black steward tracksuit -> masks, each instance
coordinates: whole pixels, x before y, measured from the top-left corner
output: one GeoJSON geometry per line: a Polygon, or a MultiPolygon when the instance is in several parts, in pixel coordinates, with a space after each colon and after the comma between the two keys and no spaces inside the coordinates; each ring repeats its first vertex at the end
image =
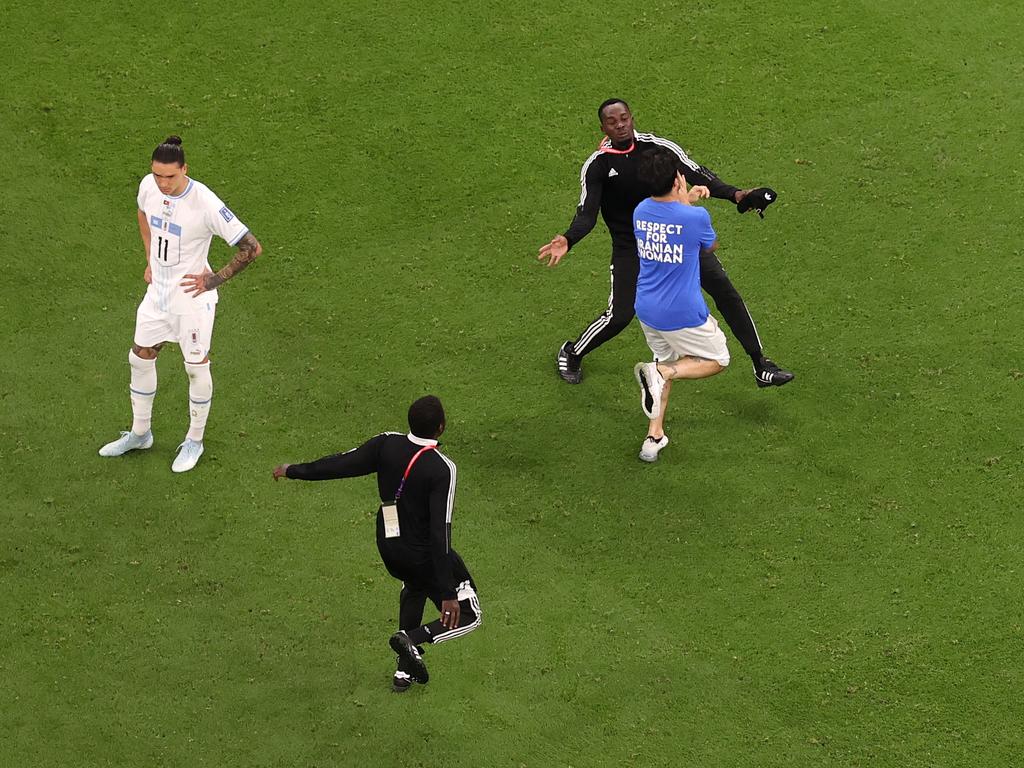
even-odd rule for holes
{"type": "MultiPolygon", "coordinates": [[[[593,321],[574,343],[575,354],[583,356],[620,333],[633,319],[639,265],[632,216],[637,205],[651,195],[651,191],[636,178],[636,163],[640,156],[658,147],[668,148],[680,158],[680,169],[689,184],[708,186],[712,197],[733,201],[738,188],[725,183],[711,171],[693,162],[677,144],[654,135],[636,132],[633,150],[625,153],[610,151],[610,142],[606,139],[584,164],[581,173],[581,199],[575,216],[565,235],[571,248],[591,231],[596,223],[599,209],[612,237],[611,281],[612,287],[607,310],[593,321]]],[[[713,252],[700,256],[700,285],[711,297],[732,333],[757,365],[764,353],[752,319],[741,297],[729,279],[720,261],[713,252]]]]}
{"type": "MultiPolygon", "coordinates": [[[[382,510],[377,513],[377,546],[385,566],[391,575],[403,582],[399,611],[399,629],[409,631],[421,626],[425,602],[428,596],[440,610],[441,600],[460,599],[460,620],[458,628],[447,630],[437,621],[424,626],[432,642],[441,642],[473,631],[481,622],[480,608],[473,581],[462,559],[450,545],[451,518],[456,487],[456,465],[436,448],[422,453],[410,471],[397,505],[400,536],[386,539],[382,510]]],[[[355,449],[307,463],[289,465],[286,474],[289,479],[322,480],[359,476],[376,473],[379,495],[382,502],[392,501],[410,461],[423,446],[436,446],[436,441],[398,433],[381,433],[355,449]]]]}

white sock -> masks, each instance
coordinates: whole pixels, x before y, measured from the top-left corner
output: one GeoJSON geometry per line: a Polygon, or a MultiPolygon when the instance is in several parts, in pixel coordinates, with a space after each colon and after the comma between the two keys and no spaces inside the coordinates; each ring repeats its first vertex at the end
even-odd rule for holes
{"type": "Polygon", "coordinates": [[[152,407],[157,387],[156,359],[142,359],[131,350],[128,357],[131,370],[130,379],[130,394],[133,416],[132,432],[138,435],[142,435],[149,431],[151,426],[152,407]]]}
{"type": "Polygon", "coordinates": [[[213,385],[209,361],[199,364],[185,362],[185,367],[189,380],[189,400],[190,426],[186,438],[199,442],[202,441],[211,404],[213,391],[213,385]]]}

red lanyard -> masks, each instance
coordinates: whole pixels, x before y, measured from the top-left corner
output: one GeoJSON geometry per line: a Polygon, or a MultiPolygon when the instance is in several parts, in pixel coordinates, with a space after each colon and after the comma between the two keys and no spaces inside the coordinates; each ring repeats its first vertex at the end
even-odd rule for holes
{"type": "Polygon", "coordinates": [[[396,503],[400,497],[407,479],[413,466],[421,455],[427,451],[437,448],[433,445],[430,445],[423,447],[413,456],[408,465],[400,482],[397,490],[395,494],[395,499],[396,503]]]}

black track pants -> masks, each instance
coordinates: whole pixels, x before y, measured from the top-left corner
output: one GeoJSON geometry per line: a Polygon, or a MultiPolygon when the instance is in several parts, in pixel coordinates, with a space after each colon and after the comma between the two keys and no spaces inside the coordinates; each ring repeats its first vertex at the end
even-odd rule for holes
{"type": "MultiPolygon", "coordinates": [[[[637,280],[639,273],[639,260],[634,249],[614,248],[610,267],[611,287],[608,308],[583,331],[574,343],[576,355],[586,355],[621,332],[633,320],[637,280]]],[[[734,338],[738,340],[747,354],[756,362],[762,357],[762,347],[756,328],[743,300],[727,275],[723,266],[715,254],[702,254],[700,261],[700,276],[702,289],[710,296],[734,338]]]]}
{"type": "Polygon", "coordinates": [[[757,363],[763,355],[762,346],[754,323],[741,296],[733,285],[719,259],[714,253],[702,255],[700,259],[700,277],[702,289],[710,296],[723,319],[729,328],[732,336],[738,340],[746,353],[757,363]]]}
{"type": "Polygon", "coordinates": [[[639,261],[635,248],[613,248],[612,259],[610,267],[611,279],[611,290],[607,309],[592,322],[580,335],[574,343],[576,354],[582,356],[588,354],[607,341],[613,338],[629,325],[635,315],[634,308],[637,280],[639,273],[639,261]]]}
{"type": "Polygon", "coordinates": [[[431,582],[410,580],[405,581],[400,594],[399,615],[399,629],[404,630],[417,645],[424,642],[439,643],[466,634],[480,626],[482,616],[479,601],[472,578],[458,553],[452,550],[453,564],[453,573],[459,586],[459,601],[460,609],[459,626],[450,631],[442,626],[440,620],[435,620],[425,625],[422,622],[426,601],[428,597],[440,611],[442,601],[441,590],[431,582]]]}

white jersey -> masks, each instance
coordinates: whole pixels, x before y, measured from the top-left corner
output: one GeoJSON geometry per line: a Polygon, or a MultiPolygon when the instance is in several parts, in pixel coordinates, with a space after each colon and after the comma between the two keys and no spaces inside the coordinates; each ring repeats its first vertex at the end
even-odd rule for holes
{"type": "Polygon", "coordinates": [[[140,183],[137,201],[139,210],[144,213],[151,229],[151,241],[149,259],[152,277],[148,292],[159,310],[175,314],[189,314],[195,311],[197,301],[213,303],[218,299],[217,290],[205,292],[198,297],[186,293],[180,284],[186,274],[198,274],[209,268],[208,255],[212,237],[217,235],[233,246],[248,232],[247,228],[207,186],[190,178],[182,194],[176,196],[164,195],[159,189],[153,175],[149,174],[140,183]]]}

